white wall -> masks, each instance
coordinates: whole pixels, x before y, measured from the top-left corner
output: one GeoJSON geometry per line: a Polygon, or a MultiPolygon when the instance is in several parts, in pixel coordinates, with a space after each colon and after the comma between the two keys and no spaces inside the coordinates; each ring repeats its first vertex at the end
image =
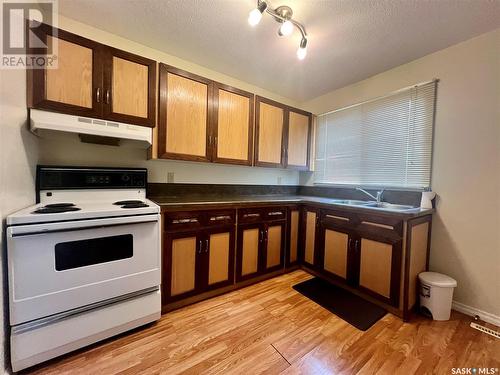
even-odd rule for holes
{"type": "MultiPolygon", "coordinates": [[[[142,166],[148,168],[150,182],[167,182],[167,172],[174,172],[174,182],[191,183],[251,184],[276,184],[297,185],[299,180],[299,173],[295,171],[239,166],[227,166],[216,164],[158,160],[146,161],[146,152],[142,150],[109,146],[83,144],[77,141],[62,141],[50,139],[40,139],[40,162],[47,164],[107,166],[142,166]]],[[[164,53],[64,17],[59,16],[59,28],[98,41],[102,43],[150,58],[232,86],[255,93],[292,106],[298,107],[299,103],[247,83],[164,53]]]]}
{"type": "MultiPolygon", "coordinates": [[[[2,222],[0,229],[0,246],[1,252],[0,259],[2,266],[2,279],[0,279],[0,301],[7,297],[6,284],[4,236],[3,230],[5,217],[14,211],[35,203],[35,191],[34,174],[38,156],[38,147],[36,138],[28,130],[26,124],[26,72],[22,70],[0,70],[0,215],[2,222]]],[[[4,356],[4,327],[8,324],[5,320],[7,316],[6,311],[8,304],[4,303],[0,312],[0,320],[5,324],[0,325],[0,369],[2,369],[4,356]]]]}
{"type": "Polygon", "coordinates": [[[131,166],[148,168],[148,182],[167,182],[167,173],[174,172],[174,182],[179,183],[245,184],[278,184],[278,178],[283,185],[297,185],[299,178],[298,172],[268,168],[262,168],[191,162],[159,160],[146,160],[147,154],[146,150],[80,143],[76,140],[45,139],[40,141],[40,163],[56,165],[111,166],[131,166]]]}
{"type": "MultiPolygon", "coordinates": [[[[303,108],[318,114],[382,95],[403,87],[435,78],[439,78],[436,113],[432,181],[432,188],[440,195],[433,221],[430,269],[445,273],[459,281],[454,300],[472,307],[485,311],[500,317],[500,65],[500,29],[498,29],[377,75],[365,80],[334,91],[303,104],[303,108]]],[[[311,183],[308,175],[304,175],[304,182],[311,183]]]]}

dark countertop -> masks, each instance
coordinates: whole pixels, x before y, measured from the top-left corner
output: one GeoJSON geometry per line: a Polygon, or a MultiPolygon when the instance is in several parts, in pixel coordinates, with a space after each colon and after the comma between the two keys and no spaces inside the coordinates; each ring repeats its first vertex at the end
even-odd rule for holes
{"type": "Polygon", "coordinates": [[[435,209],[425,209],[417,208],[406,211],[393,211],[385,209],[373,207],[345,205],[335,202],[336,198],[329,198],[313,196],[291,195],[248,195],[202,196],[198,195],[194,196],[167,196],[147,197],[151,200],[160,205],[163,211],[167,211],[183,209],[190,209],[215,208],[236,208],[267,204],[311,204],[327,208],[334,208],[351,212],[375,214],[385,216],[400,217],[408,219],[428,215],[433,213],[435,209]]]}

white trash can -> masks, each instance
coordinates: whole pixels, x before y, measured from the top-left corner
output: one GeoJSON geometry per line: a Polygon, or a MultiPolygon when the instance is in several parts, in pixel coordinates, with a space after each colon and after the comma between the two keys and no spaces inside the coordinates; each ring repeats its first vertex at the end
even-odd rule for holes
{"type": "Polygon", "coordinates": [[[453,292],[457,284],[456,280],[446,275],[434,272],[424,272],[419,274],[420,286],[420,308],[426,308],[434,320],[442,321],[445,320],[449,320],[451,312],[451,308],[453,297],[453,292]]]}

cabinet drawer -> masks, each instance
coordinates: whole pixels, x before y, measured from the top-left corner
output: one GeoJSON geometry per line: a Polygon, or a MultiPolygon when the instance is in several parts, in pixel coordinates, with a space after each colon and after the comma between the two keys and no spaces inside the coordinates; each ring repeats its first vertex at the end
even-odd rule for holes
{"type": "Polygon", "coordinates": [[[398,218],[391,218],[382,216],[363,214],[358,214],[358,223],[356,229],[358,232],[372,235],[373,236],[381,238],[386,238],[390,240],[397,240],[402,238],[403,234],[403,221],[398,218]]]}
{"type": "Polygon", "coordinates": [[[210,227],[214,226],[231,225],[235,224],[236,210],[216,210],[214,211],[209,211],[205,213],[203,220],[204,225],[210,227]]]}
{"type": "Polygon", "coordinates": [[[169,232],[183,230],[188,229],[192,229],[201,228],[203,225],[203,213],[198,211],[178,211],[174,212],[168,212],[164,213],[164,230],[169,232]]]}
{"type": "Polygon", "coordinates": [[[270,207],[266,210],[265,215],[265,219],[269,221],[272,220],[282,220],[286,219],[287,209],[283,207],[270,207]]]}
{"type": "Polygon", "coordinates": [[[267,210],[263,208],[243,208],[238,210],[238,224],[254,223],[263,222],[261,221],[266,220],[266,214],[267,210]]]}
{"type": "Polygon", "coordinates": [[[346,228],[350,228],[354,225],[356,220],[349,214],[341,211],[333,210],[322,210],[320,215],[320,219],[323,226],[333,226],[346,228]]]}

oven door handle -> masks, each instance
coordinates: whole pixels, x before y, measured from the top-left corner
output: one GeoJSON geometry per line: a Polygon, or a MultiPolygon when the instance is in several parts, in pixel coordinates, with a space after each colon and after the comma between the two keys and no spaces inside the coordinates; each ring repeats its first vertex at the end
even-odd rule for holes
{"type": "Polygon", "coordinates": [[[12,238],[36,235],[42,235],[56,233],[93,229],[108,227],[128,225],[159,222],[159,214],[148,214],[146,215],[120,217],[97,219],[83,220],[67,222],[48,223],[28,225],[12,226],[7,228],[7,236],[12,238]]]}

